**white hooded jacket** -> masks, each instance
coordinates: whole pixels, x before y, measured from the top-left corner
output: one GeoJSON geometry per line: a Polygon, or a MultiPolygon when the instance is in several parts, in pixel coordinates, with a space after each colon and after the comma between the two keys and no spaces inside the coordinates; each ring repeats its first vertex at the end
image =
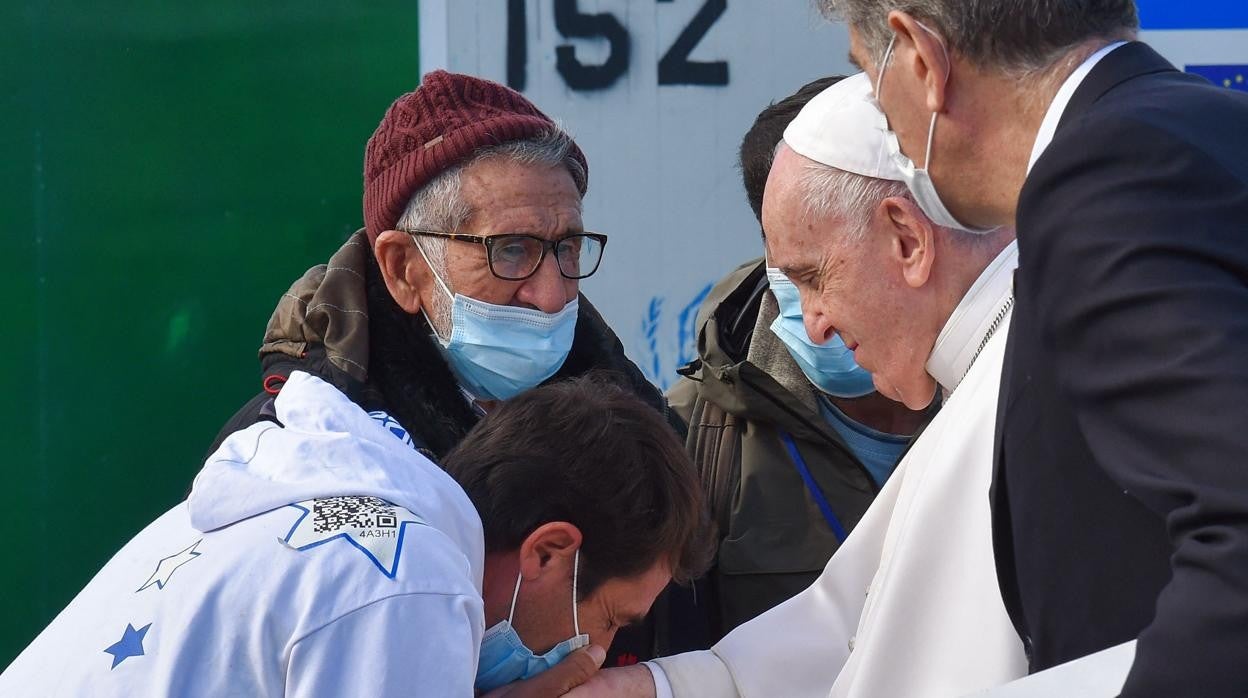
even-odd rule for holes
{"type": "Polygon", "coordinates": [[[0,676],[0,696],[280,696],[339,695],[472,696],[479,647],[484,628],[481,594],[484,550],[481,523],[466,494],[448,475],[413,449],[399,426],[382,413],[366,413],[329,384],[304,373],[293,373],[276,400],[278,424],[263,421],[230,436],[207,461],[188,498],[149,525],[116,554],[72,602],[0,676]]]}

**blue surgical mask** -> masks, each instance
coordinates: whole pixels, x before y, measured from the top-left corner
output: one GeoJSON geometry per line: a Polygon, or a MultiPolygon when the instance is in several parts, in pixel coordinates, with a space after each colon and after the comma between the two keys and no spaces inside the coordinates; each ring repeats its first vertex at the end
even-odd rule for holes
{"type": "MultiPolygon", "coordinates": [[[[920,168],[902,152],[896,133],[889,129],[885,134],[888,156],[892,161],[918,206],[931,221],[942,227],[959,229],[978,234],[992,233],[996,228],[980,229],[971,227],[961,222],[948,210],[940,196],[930,175],[933,142],[938,114],[933,112],[930,119],[928,136],[925,150],[924,167],[920,168]]],[[[896,38],[895,34],[888,46],[881,64],[874,90],[877,103],[880,97],[882,81],[893,51],[896,38]]],[[[922,28],[935,37],[937,35],[921,23],[922,28]]]]}
{"type": "Polygon", "coordinates": [[[574,568],[572,590],[572,611],[574,635],[541,655],[536,655],[525,645],[512,625],[517,599],[522,577],[518,574],[508,619],[491,627],[484,635],[479,654],[479,659],[475,682],[476,689],[483,693],[516,681],[530,678],[545,671],[561,661],[574,651],[589,644],[589,636],[580,632],[576,597],[579,566],[579,549],[574,555],[574,568]]]}
{"type": "Polygon", "coordinates": [[[813,343],[805,329],[798,288],[777,268],[767,268],[767,275],[771,289],[779,304],[779,314],[771,326],[771,330],[784,343],[790,354],[811,383],[823,392],[837,397],[848,398],[861,397],[876,391],[871,374],[856,364],[853,354],[837,334],[824,344],[813,343]]]}
{"type": "Polygon", "coordinates": [[[428,264],[440,288],[452,300],[451,333],[448,339],[435,334],[444,356],[462,387],[475,397],[487,400],[506,400],[538,385],[555,374],[563,364],[572,346],[578,313],[578,299],[574,299],[554,314],[530,308],[496,305],[451,292],[417,242],[416,246],[428,264]]]}

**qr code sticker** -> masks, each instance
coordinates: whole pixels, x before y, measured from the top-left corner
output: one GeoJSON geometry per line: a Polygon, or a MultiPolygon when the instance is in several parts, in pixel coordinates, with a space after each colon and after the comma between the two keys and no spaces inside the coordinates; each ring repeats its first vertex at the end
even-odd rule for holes
{"type": "Polygon", "coordinates": [[[394,506],[379,498],[366,496],[342,496],[313,500],[313,516],[314,532],[321,533],[330,532],[345,528],[369,529],[374,528],[394,528],[397,524],[397,516],[394,506]]]}

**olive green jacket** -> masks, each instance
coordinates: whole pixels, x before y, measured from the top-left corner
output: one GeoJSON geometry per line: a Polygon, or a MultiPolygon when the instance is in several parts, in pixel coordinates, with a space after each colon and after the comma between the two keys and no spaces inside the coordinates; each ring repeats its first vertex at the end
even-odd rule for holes
{"type": "Polygon", "coordinates": [[[705,586],[711,598],[698,602],[708,615],[712,642],[744,622],[798,593],[814,582],[841,541],[825,519],[799,473],[782,435],[788,433],[846,533],[856,525],[879,490],[873,479],[820,412],[816,391],[770,328],[779,308],[767,285],[763,259],[744,264],[714,286],[697,317],[697,359],[680,372],[686,376],[668,391],[668,401],[689,427],[687,443],[708,494],[720,534],[717,562],[705,586]]]}

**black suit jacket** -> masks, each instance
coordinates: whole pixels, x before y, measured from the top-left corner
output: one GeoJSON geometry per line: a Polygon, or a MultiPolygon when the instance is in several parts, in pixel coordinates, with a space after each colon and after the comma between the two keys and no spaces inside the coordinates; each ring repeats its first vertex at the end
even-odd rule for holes
{"type": "Polygon", "coordinates": [[[1139,637],[1136,659],[1123,696],[1248,696],[1248,95],[1213,86],[1200,78],[1179,72],[1145,44],[1131,43],[1108,54],[1083,81],[1065,111],[1054,139],[1027,177],[1016,215],[1021,264],[1015,278],[1016,301],[1001,386],[993,499],[994,544],[1002,593],[1036,671],[1139,637]]]}

